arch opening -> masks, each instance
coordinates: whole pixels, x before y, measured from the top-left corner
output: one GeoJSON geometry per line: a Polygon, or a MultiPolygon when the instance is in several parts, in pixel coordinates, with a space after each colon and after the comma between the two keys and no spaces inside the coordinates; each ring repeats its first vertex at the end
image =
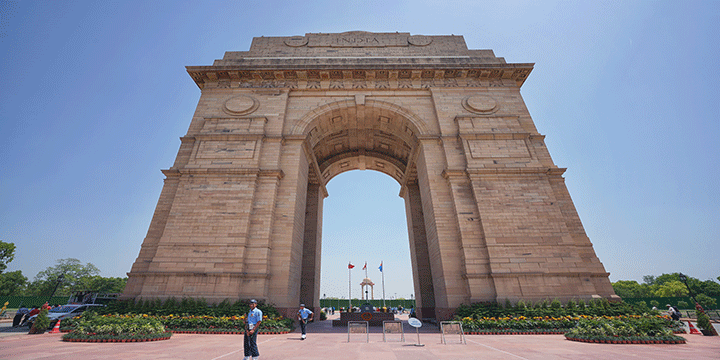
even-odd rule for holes
{"type": "Polygon", "coordinates": [[[413,282],[413,292],[418,312],[424,317],[435,317],[435,298],[431,265],[425,227],[425,218],[420,187],[417,180],[417,170],[415,162],[420,151],[419,128],[405,114],[389,110],[389,106],[380,102],[367,101],[364,105],[358,105],[347,100],[332,110],[323,112],[307,124],[306,131],[305,148],[308,159],[308,183],[306,205],[306,217],[299,302],[320,303],[320,274],[323,214],[323,199],[329,195],[325,185],[337,175],[353,170],[374,170],[390,176],[400,185],[399,195],[404,198],[413,282]]]}

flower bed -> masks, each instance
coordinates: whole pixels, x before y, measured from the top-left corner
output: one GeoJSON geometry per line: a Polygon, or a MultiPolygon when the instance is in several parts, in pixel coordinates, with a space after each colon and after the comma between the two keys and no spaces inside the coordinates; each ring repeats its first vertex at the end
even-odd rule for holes
{"type": "Polygon", "coordinates": [[[90,334],[74,334],[73,332],[63,335],[62,340],[70,342],[142,342],[163,340],[167,340],[172,336],[172,332],[166,332],[155,334],[125,334],[121,335],[97,334],[94,335],[90,334]]]}
{"type": "MultiPolygon", "coordinates": [[[[219,317],[203,315],[192,315],[176,316],[172,314],[164,316],[152,316],[145,314],[138,315],[109,315],[95,316],[98,318],[103,319],[107,322],[112,322],[112,319],[142,319],[156,321],[163,325],[165,330],[175,333],[220,334],[243,334],[245,322],[245,315],[241,316],[219,317]]],[[[265,315],[259,329],[259,334],[279,334],[288,333],[294,329],[293,320],[281,317],[270,318],[265,315]]],[[[65,320],[61,324],[61,331],[65,332],[71,331],[83,323],[85,317],[83,316],[65,320]]],[[[96,315],[87,315],[92,317],[96,315]]]]}
{"type": "Polygon", "coordinates": [[[664,316],[649,316],[606,317],[592,318],[583,319],[579,321],[576,327],[572,329],[565,335],[568,340],[599,343],[641,344],[652,343],[680,344],[685,343],[685,339],[672,333],[675,322],[664,316]]]}
{"type": "Polygon", "coordinates": [[[503,317],[499,318],[491,317],[485,317],[478,319],[473,319],[469,317],[462,318],[463,329],[469,333],[507,334],[524,333],[542,334],[546,333],[559,334],[563,334],[575,326],[580,317],[565,316],[561,317],[538,317],[528,318],[523,315],[518,317],[503,317]]]}
{"type": "Polygon", "coordinates": [[[523,316],[513,317],[485,317],[478,319],[467,317],[458,320],[462,322],[466,334],[491,335],[569,334],[568,339],[577,341],[594,340],[616,343],[629,343],[633,340],[641,341],[650,341],[661,340],[670,343],[684,343],[685,339],[674,335],[674,333],[685,333],[682,322],[673,320],[667,316],[651,315],[603,316],[597,317],[593,316],[582,315],[576,316],[549,317],[551,316],[527,318],[523,316]]]}
{"type": "Polygon", "coordinates": [[[565,334],[567,340],[592,343],[623,344],[685,344],[686,340],[683,338],[678,336],[670,337],[644,337],[634,336],[623,337],[619,336],[615,337],[580,336],[573,336],[565,334]]]}
{"type": "Polygon", "coordinates": [[[157,319],[145,316],[110,316],[106,315],[102,316],[98,316],[92,312],[88,312],[81,317],[73,320],[73,330],[66,334],[61,338],[65,341],[96,342],[128,342],[165,340],[171,337],[172,333],[166,331],[164,325],[157,319]]]}

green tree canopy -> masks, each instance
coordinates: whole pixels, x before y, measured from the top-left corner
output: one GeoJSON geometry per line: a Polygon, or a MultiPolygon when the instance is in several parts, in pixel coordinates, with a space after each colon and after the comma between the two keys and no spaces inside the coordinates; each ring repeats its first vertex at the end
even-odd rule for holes
{"type": "Polygon", "coordinates": [[[17,295],[21,293],[27,282],[27,278],[23,276],[21,271],[17,270],[19,271],[8,272],[0,274],[0,296],[8,296],[17,295]]]}
{"type": "Polygon", "coordinates": [[[702,281],[693,277],[687,276],[687,287],[680,279],[680,273],[671,273],[658,276],[648,275],[643,276],[643,283],[641,284],[631,280],[621,280],[611,284],[617,295],[623,298],[654,297],[653,296],[663,297],[670,296],[685,296],[689,294],[687,288],[691,289],[692,293],[696,295],[703,294],[710,296],[720,296],[720,284],[712,280],[702,281]]]}
{"type": "Polygon", "coordinates": [[[685,296],[689,293],[687,288],[684,283],[676,280],[672,280],[664,283],[654,290],[653,295],[657,297],[676,297],[685,296]]]}
{"type": "Polygon", "coordinates": [[[87,290],[102,293],[121,293],[124,289],[128,278],[113,277],[87,276],[89,277],[84,277],[79,280],[77,286],[76,290],[87,290]]]}
{"type": "Polygon", "coordinates": [[[27,295],[45,296],[51,294],[56,285],[58,286],[56,294],[57,295],[69,295],[72,290],[87,290],[82,286],[83,278],[98,276],[100,271],[96,266],[91,263],[83,264],[77,259],[70,258],[57,260],[57,265],[49,267],[36,275],[32,282],[27,286],[27,295]],[[63,277],[62,282],[58,285],[58,280],[61,274],[63,277]]]}
{"type": "Polygon", "coordinates": [[[651,293],[651,288],[647,283],[643,284],[639,284],[637,281],[631,280],[620,280],[612,284],[616,294],[622,298],[632,298],[649,297],[651,293]]]}
{"type": "Polygon", "coordinates": [[[13,243],[7,243],[0,240],[0,275],[7,268],[7,264],[11,262],[14,258],[15,246],[13,243]]]}

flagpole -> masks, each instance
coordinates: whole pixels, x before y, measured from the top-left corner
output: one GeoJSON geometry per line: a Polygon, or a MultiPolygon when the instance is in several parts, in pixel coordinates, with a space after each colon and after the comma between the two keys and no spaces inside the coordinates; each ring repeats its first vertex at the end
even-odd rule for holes
{"type": "MultiPolygon", "coordinates": [[[[385,271],[381,270],[382,283],[383,297],[383,307],[386,307],[385,302],[385,296],[384,279],[384,272],[385,271]]],[[[381,260],[381,267],[383,262],[381,260]]]]}
{"type": "MultiPolygon", "coordinates": [[[[348,266],[349,278],[349,305],[348,312],[351,312],[352,307],[351,298],[351,268],[352,267],[348,266]]],[[[351,264],[350,261],[349,264],[351,264]]]]}

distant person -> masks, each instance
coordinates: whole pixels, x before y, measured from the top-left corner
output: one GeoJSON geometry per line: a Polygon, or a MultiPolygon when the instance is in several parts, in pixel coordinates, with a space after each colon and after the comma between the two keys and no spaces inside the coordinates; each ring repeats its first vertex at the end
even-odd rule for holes
{"type": "Polygon", "coordinates": [[[675,320],[679,320],[680,318],[680,314],[679,310],[675,307],[674,307],[669,304],[665,305],[668,307],[668,313],[674,321],[675,320]]]}
{"type": "Polygon", "coordinates": [[[254,299],[249,302],[250,309],[247,316],[246,327],[244,334],[244,360],[248,360],[252,357],[253,360],[257,360],[259,357],[259,350],[257,346],[257,333],[263,317],[263,314],[261,310],[257,308],[257,301],[254,299]]]}
{"type": "Polygon", "coordinates": [[[31,311],[21,303],[17,312],[13,319],[13,327],[18,327],[22,321],[25,316],[31,311]]]}
{"type": "Polygon", "coordinates": [[[305,340],[306,338],[306,326],[308,321],[312,321],[313,319],[313,315],[314,315],[312,311],[306,308],[304,304],[300,304],[300,308],[298,312],[298,318],[301,328],[302,333],[301,340],[305,340]]]}
{"type": "Polygon", "coordinates": [[[36,306],[27,314],[27,317],[28,319],[33,316],[39,313],[40,313],[40,309],[36,306]]]}

